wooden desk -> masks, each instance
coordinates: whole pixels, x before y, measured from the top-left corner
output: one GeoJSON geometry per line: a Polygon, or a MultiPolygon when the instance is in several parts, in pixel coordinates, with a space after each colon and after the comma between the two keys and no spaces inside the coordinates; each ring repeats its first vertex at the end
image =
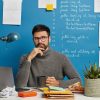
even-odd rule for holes
{"type": "MultiPolygon", "coordinates": [[[[42,93],[41,92],[38,92],[38,95],[34,97],[26,97],[26,98],[17,97],[17,96],[11,96],[9,98],[0,98],[0,100],[48,100],[48,99],[45,98],[42,98],[42,93]]],[[[88,97],[83,95],[83,94],[74,94],[74,99],[73,98],[70,98],[66,100],[100,100],[100,97],[88,97]]],[[[56,99],[49,99],[49,100],[56,100],[56,99]]],[[[60,99],[60,100],[65,100],[65,99],[60,99]]],[[[58,100],[58,99],[57,99],[58,100]]]]}

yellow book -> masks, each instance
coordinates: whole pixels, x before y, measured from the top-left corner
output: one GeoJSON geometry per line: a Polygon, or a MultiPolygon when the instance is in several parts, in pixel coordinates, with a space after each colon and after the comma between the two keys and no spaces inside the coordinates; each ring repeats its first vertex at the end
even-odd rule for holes
{"type": "Polygon", "coordinates": [[[44,94],[48,95],[52,95],[50,94],[55,95],[73,95],[73,93],[69,90],[67,89],[63,91],[56,91],[52,90],[48,91],[44,91],[44,94]]]}

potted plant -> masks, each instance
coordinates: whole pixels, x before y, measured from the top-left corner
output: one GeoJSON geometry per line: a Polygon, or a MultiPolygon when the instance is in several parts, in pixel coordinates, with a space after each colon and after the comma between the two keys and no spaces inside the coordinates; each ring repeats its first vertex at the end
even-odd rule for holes
{"type": "Polygon", "coordinates": [[[84,75],[85,79],[85,83],[84,92],[86,96],[90,96],[99,97],[100,95],[100,68],[98,67],[97,66],[95,62],[94,64],[90,64],[88,69],[85,65],[84,75]]]}

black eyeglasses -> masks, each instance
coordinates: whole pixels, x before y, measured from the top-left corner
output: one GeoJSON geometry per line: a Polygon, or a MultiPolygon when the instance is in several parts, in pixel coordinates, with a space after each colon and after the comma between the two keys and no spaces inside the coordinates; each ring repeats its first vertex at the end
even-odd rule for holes
{"type": "Polygon", "coordinates": [[[34,40],[37,41],[41,40],[42,42],[47,41],[45,40],[49,37],[47,36],[43,36],[39,37],[34,37],[34,40]]]}

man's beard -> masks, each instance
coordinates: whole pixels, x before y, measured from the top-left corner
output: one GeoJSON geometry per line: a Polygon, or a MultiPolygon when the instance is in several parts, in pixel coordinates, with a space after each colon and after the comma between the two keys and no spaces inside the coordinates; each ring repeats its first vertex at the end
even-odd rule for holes
{"type": "Polygon", "coordinates": [[[47,48],[49,46],[41,43],[39,43],[35,46],[41,48],[45,49],[40,51],[45,51],[47,48]]]}

